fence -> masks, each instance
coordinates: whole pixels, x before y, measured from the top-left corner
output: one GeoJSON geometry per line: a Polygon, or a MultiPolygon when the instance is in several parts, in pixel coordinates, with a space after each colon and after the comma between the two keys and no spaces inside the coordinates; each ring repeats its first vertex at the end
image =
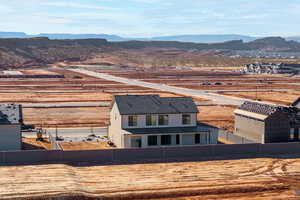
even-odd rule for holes
{"type": "Polygon", "coordinates": [[[47,151],[22,151],[0,152],[0,165],[36,164],[55,163],[90,162],[96,162],[100,164],[124,163],[137,162],[145,163],[150,162],[188,161],[212,160],[221,159],[230,159],[253,158],[272,155],[275,156],[300,154],[300,142],[296,143],[256,144],[243,144],[221,145],[192,146],[188,147],[171,147],[157,148],[135,149],[120,149],[98,150],[76,151],[63,151],[59,150],[47,151]]]}
{"type": "Polygon", "coordinates": [[[48,134],[49,136],[49,140],[51,144],[53,149],[56,150],[62,150],[61,146],[60,145],[58,141],[57,143],[56,137],[52,136],[52,134],[48,134]]]}
{"type": "Polygon", "coordinates": [[[254,141],[252,141],[244,137],[237,135],[232,134],[232,133],[225,130],[219,129],[218,136],[220,141],[225,141],[232,144],[246,144],[257,143],[254,141]]]}

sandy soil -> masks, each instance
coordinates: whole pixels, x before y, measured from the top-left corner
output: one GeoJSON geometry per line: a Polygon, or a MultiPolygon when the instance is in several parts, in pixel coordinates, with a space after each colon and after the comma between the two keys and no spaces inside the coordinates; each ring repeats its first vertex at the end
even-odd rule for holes
{"type": "Polygon", "coordinates": [[[224,105],[209,105],[207,106],[198,106],[199,111],[200,111],[198,115],[198,120],[204,123],[224,129],[228,130],[232,132],[234,131],[234,111],[237,107],[236,106],[224,105]]]}
{"type": "Polygon", "coordinates": [[[44,69],[27,69],[25,70],[21,70],[21,72],[25,75],[58,75],[58,73],[55,73],[55,72],[44,69]]]}
{"type": "Polygon", "coordinates": [[[22,149],[25,150],[41,150],[39,149],[48,150],[52,150],[52,147],[50,141],[48,139],[44,139],[44,141],[36,141],[36,139],[34,138],[23,138],[22,141],[23,142],[22,149]]]}
{"type": "Polygon", "coordinates": [[[112,95],[107,93],[97,92],[82,92],[74,93],[76,92],[68,93],[39,93],[34,92],[30,93],[0,93],[0,102],[7,103],[56,103],[60,102],[64,103],[73,102],[99,102],[99,103],[108,101],[109,102],[111,101],[112,97],[112,95]]]}
{"type": "Polygon", "coordinates": [[[288,105],[289,105],[295,101],[300,95],[300,91],[298,91],[292,90],[292,91],[272,92],[223,92],[220,94],[238,97],[246,98],[250,99],[257,100],[265,101],[277,104],[288,105]]]}
{"type": "Polygon", "coordinates": [[[23,108],[23,115],[25,124],[33,124],[38,126],[49,127],[96,127],[107,126],[109,119],[108,113],[109,115],[108,107],[79,107],[75,108],[23,108]]]}
{"type": "Polygon", "coordinates": [[[110,149],[113,147],[111,147],[106,143],[108,142],[60,142],[60,145],[64,151],[71,150],[93,150],[106,149],[110,149]]]}
{"type": "Polygon", "coordinates": [[[156,164],[120,165],[106,166],[64,165],[60,164],[50,165],[26,166],[0,167],[0,199],[41,199],[46,200],[52,197],[68,199],[82,199],[89,197],[90,200],[98,198],[105,199],[169,199],[200,200],[217,199],[240,200],[298,199],[300,198],[295,191],[300,189],[300,159],[274,159],[263,158],[259,159],[232,160],[222,161],[196,162],[178,163],[156,164]]]}

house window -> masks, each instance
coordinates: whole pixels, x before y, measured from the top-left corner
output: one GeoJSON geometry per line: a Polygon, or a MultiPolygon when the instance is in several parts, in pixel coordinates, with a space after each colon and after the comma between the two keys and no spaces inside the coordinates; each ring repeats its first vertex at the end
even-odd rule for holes
{"type": "Polygon", "coordinates": [[[148,146],[156,146],[157,144],[157,136],[148,136],[148,146]]]}
{"type": "Polygon", "coordinates": [[[142,140],[140,136],[132,136],[131,139],[131,147],[136,147],[134,148],[140,147],[138,148],[142,147],[142,140]]]}
{"type": "Polygon", "coordinates": [[[169,121],[169,116],[167,115],[159,115],[159,125],[168,125],[169,121]]]}
{"type": "Polygon", "coordinates": [[[137,116],[133,116],[135,115],[131,116],[128,116],[128,125],[129,127],[133,127],[137,126],[137,116]]]}
{"type": "Polygon", "coordinates": [[[161,138],[161,145],[171,145],[171,136],[169,135],[162,135],[161,138]]]}
{"type": "Polygon", "coordinates": [[[157,123],[157,119],[155,115],[146,115],[146,126],[155,126],[157,123]]]}
{"type": "Polygon", "coordinates": [[[180,143],[180,135],[176,135],[176,145],[179,145],[180,143]]]}
{"type": "Polygon", "coordinates": [[[183,125],[187,125],[191,124],[191,115],[189,114],[183,114],[182,117],[182,123],[183,125]]]}
{"type": "Polygon", "coordinates": [[[195,134],[195,144],[200,144],[200,134],[195,134]]]}

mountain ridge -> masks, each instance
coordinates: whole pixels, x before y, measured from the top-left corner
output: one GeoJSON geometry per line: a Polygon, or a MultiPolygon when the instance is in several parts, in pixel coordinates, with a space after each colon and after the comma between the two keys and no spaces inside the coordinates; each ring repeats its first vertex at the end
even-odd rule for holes
{"type": "Polygon", "coordinates": [[[129,41],[133,40],[142,41],[175,41],[182,42],[205,43],[215,43],[228,41],[235,40],[242,40],[246,42],[254,40],[258,38],[244,35],[232,34],[196,34],[176,35],[164,36],[144,38],[134,37],[122,37],[117,35],[103,34],[79,34],[57,33],[42,33],[34,35],[27,34],[22,32],[0,32],[0,38],[22,38],[43,37],[47,37],[50,39],[105,39],[109,41],[129,41]]]}
{"type": "Polygon", "coordinates": [[[248,50],[256,51],[293,52],[300,52],[300,43],[295,41],[289,41],[280,37],[271,37],[263,38],[248,42],[244,42],[241,40],[235,40],[218,43],[199,43],[170,41],[130,41],[110,42],[104,39],[78,39],[52,40],[46,37],[37,37],[33,38],[0,38],[0,68],[11,67],[32,66],[52,64],[56,62],[73,61],[77,62],[85,61],[97,55],[106,54],[112,54],[117,51],[131,52],[132,51],[143,51],[143,49],[154,49],[153,52],[158,52],[161,50],[166,50],[173,51],[176,49],[184,52],[203,51],[217,51],[222,52],[239,50],[240,51],[248,50]]]}

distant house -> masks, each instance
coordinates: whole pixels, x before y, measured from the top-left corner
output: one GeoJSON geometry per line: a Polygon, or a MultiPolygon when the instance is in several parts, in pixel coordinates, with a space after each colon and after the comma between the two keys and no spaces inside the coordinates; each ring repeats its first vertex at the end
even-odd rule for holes
{"type": "Polygon", "coordinates": [[[234,111],[235,117],[235,134],[239,135],[251,140],[261,143],[284,142],[289,141],[290,137],[290,129],[291,131],[289,114],[285,110],[283,107],[253,102],[244,102],[238,109],[234,111]]]}
{"type": "Polygon", "coordinates": [[[22,146],[21,126],[22,122],[22,110],[21,105],[11,104],[0,104],[0,151],[15,150],[21,150],[22,146]]]}
{"type": "Polygon", "coordinates": [[[110,114],[109,139],[119,148],[128,148],[168,146],[193,145],[216,144],[218,137],[218,131],[214,128],[207,126],[201,126],[197,125],[197,115],[198,111],[197,107],[191,98],[185,97],[177,97],[167,98],[156,95],[126,95],[122,96],[115,96],[112,106],[110,114]]]}

